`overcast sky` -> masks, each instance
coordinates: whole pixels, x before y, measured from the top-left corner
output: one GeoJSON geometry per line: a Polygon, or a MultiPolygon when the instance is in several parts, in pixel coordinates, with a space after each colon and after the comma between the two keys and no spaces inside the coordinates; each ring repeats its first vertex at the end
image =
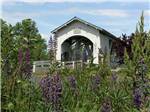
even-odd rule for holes
{"type": "Polygon", "coordinates": [[[4,20],[13,25],[17,22],[21,21],[23,19],[29,18],[33,19],[36,23],[40,33],[41,33],[43,38],[45,38],[47,41],[50,36],[50,32],[55,28],[63,24],[63,23],[76,16],[94,24],[105,29],[106,30],[117,36],[121,36],[122,33],[130,34],[135,31],[136,23],[137,23],[142,11],[145,11],[145,28],[146,30],[150,29],[150,0],[4,0],[2,3],[2,15],[1,15],[4,20]]]}

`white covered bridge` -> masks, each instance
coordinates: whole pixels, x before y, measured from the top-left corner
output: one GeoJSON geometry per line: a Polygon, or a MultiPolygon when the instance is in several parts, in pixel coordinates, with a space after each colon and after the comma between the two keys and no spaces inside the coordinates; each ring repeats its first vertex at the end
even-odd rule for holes
{"type": "MultiPolygon", "coordinates": [[[[67,62],[72,63],[80,62],[81,60],[85,62],[89,62],[88,61],[92,56],[94,59],[94,63],[97,64],[99,63],[99,55],[105,53],[107,53],[107,55],[110,55],[112,51],[112,44],[113,40],[117,39],[116,36],[115,36],[102,28],[99,27],[81,19],[77,17],[75,17],[73,18],[62,25],[58,27],[51,32],[56,39],[57,37],[57,43],[56,60],[63,62],[67,62]]],[[[36,63],[34,66],[34,70],[36,67],[36,63]]],[[[109,60],[110,62],[110,59],[109,60]]]]}

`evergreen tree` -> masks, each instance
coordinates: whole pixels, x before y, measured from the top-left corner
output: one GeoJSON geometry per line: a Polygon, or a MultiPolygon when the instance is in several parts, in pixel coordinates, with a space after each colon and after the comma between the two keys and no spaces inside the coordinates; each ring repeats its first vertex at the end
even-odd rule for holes
{"type": "Polygon", "coordinates": [[[140,20],[136,28],[136,29],[133,40],[131,48],[132,57],[130,59],[130,57],[127,52],[127,49],[125,52],[125,63],[128,67],[129,68],[131,67],[133,69],[129,72],[132,72],[132,75],[136,75],[136,69],[138,65],[138,63],[142,60],[144,60],[145,61],[147,65],[149,65],[150,59],[149,60],[150,56],[150,49],[149,45],[150,47],[149,38],[150,38],[149,33],[148,34],[145,30],[144,32],[144,17],[143,12],[140,19],[140,20]],[[130,65],[130,67],[128,66],[130,65]]]}

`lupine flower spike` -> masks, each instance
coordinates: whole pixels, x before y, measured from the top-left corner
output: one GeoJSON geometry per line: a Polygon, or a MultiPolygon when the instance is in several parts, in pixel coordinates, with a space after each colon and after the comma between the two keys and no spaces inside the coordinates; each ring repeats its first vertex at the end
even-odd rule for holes
{"type": "Polygon", "coordinates": [[[23,54],[22,49],[19,49],[18,54],[18,61],[21,66],[23,59],[23,54]]]}
{"type": "Polygon", "coordinates": [[[91,89],[95,91],[96,90],[97,90],[100,83],[100,76],[98,75],[96,75],[92,77],[92,82],[91,89]]]}
{"type": "Polygon", "coordinates": [[[30,52],[29,47],[26,51],[25,58],[25,64],[23,68],[24,76],[26,78],[30,78],[32,73],[32,66],[30,62],[30,52]]]}
{"type": "Polygon", "coordinates": [[[139,88],[135,88],[133,94],[133,100],[134,104],[137,109],[140,109],[142,102],[142,96],[141,92],[139,88]]]}
{"type": "Polygon", "coordinates": [[[112,77],[112,81],[116,81],[117,79],[118,78],[116,73],[114,72],[113,71],[112,75],[111,79],[112,77]]]}
{"type": "Polygon", "coordinates": [[[111,102],[108,100],[107,100],[103,102],[100,112],[112,112],[111,106],[111,102]]]}
{"type": "Polygon", "coordinates": [[[50,103],[52,106],[52,108],[54,112],[60,112],[62,111],[61,106],[61,101],[60,101],[62,94],[62,85],[60,77],[57,73],[56,75],[54,75],[51,77],[47,76],[42,79],[40,83],[41,88],[42,90],[43,96],[46,102],[46,103],[50,103]]]}

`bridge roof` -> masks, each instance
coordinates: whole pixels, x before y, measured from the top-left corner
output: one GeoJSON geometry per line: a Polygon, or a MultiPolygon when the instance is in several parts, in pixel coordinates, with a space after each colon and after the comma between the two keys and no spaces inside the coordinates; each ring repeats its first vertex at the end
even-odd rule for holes
{"type": "Polygon", "coordinates": [[[75,16],[76,17],[74,17],[65,23],[51,31],[51,33],[55,33],[59,30],[65,27],[74,21],[78,21],[85,24],[90,26],[98,30],[103,34],[108,36],[114,39],[118,38],[117,37],[106,30],[100,27],[86,21],[82,19],[75,16]]]}

